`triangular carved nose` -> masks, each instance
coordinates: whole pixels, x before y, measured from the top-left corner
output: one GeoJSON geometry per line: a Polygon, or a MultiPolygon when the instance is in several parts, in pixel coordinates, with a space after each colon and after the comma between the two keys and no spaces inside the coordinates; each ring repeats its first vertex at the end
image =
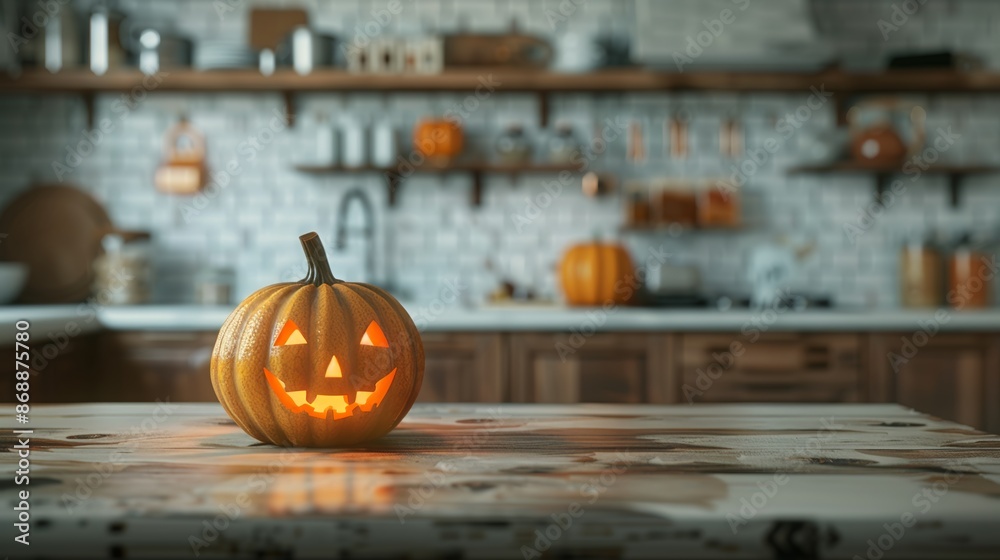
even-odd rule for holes
{"type": "Polygon", "coordinates": [[[330,378],[330,377],[341,378],[342,376],[342,371],[338,361],[337,361],[336,355],[332,356],[325,373],[325,377],[330,378]]]}

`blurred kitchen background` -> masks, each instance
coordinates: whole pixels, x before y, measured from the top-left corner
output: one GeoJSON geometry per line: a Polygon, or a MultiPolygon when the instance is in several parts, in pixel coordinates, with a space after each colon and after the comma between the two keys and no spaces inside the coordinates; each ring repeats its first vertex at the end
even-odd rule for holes
{"type": "Polygon", "coordinates": [[[298,235],[319,231],[339,277],[389,287],[432,331],[482,331],[484,338],[429,341],[428,368],[457,383],[466,367],[488,368],[489,388],[436,384],[422,400],[528,399],[657,402],[682,399],[704,362],[734,338],[635,342],[612,333],[590,339],[571,373],[552,374],[577,380],[570,397],[544,379],[567,359],[537,356],[580,325],[582,315],[533,314],[533,309],[565,311],[566,303],[599,304],[615,278],[573,277],[576,270],[611,269],[623,250],[645,279],[631,303],[653,311],[615,314],[606,331],[741,332],[742,317],[719,325],[669,308],[731,311],[784,303],[855,315],[819,315],[780,327],[805,338],[756,345],[761,355],[787,356],[790,372],[828,367],[845,374],[818,388],[775,389],[773,378],[752,395],[716,388],[715,400],[903,400],[979,426],[1000,422],[981,397],[998,393],[994,372],[1000,316],[969,313],[994,305],[991,259],[1000,228],[1000,3],[982,0],[559,0],[410,0],[21,2],[2,0],[2,21],[13,40],[0,61],[0,249],[7,299],[26,304],[71,303],[96,295],[105,328],[192,332],[191,343],[122,340],[178,367],[202,359],[228,309],[261,286],[305,276],[298,235]],[[895,385],[885,357],[900,338],[868,339],[869,330],[911,332],[938,307],[955,308],[973,319],[948,318],[952,327],[977,333],[946,335],[934,372],[960,368],[962,388],[935,377],[895,385]],[[669,355],[670,387],[650,398],[661,345],[669,355]],[[624,389],[581,380],[601,367],[623,372],[624,389]],[[438,307],[480,310],[514,307],[507,315],[442,315],[438,307]],[[508,334],[535,328],[556,337],[530,343],[508,334]],[[161,318],[198,317],[194,304],[221,312],[190,324],[161,318]],[[157,304],[138,314],[114,316],[119,304],[157,304]],[[903,308],[923,309],[918,315],[891,315],[903,308]],[[810,331],[854,333],[816,338],[810,331]]]}
{"type": "MultiPolygon", "coordinates": [[[[94,13],[108,13],[123,46],[111,44],[109,75],[141,62],[143,31],[158,35],[165,91],[179,62],[214,72],[204,85],[210,92],[157,91],[154,83],[123,100],[121,92],[94,95],[91,122],[82,96],[8,92],[1,98],[0,202],[8,202],[35,183],[73,184],[95,197],[117,229],[147,231],[153,278],[149,299],[160,302],[195,302],[197,281],[231,281],[234,302],[268,283],[298,279],[304,271],[296,235],[311,229],[322,233],[332,251],[345,194],[359,187],[371,204],[350,203],[346,244],[333,252],[334,270],[344,278],[387,283],[411,301],[432,301],[448,278],[468,282],[463,301],[480,305],[505,282],[518,294],[558,301],[557,265],[568,246],[598,236],[627,244],[634,256],[660,245],[671,254],[666,265],[687,269],[702,294],[750,295],[749,256],[762,245],[785,242],[814,249],[796,263],[786,283],[793,290],[833,301],[837,306],[900,306],[900,249],[904,241],[930,239],[948,245],[967,235],[986,243],[1000,226],[1000,193],[989,173],[962,175],[960,199],[952,205],[949,174],[903,176],[907,191],[871,220],[859,216],[874,199],[876,173],[790,173],[790,169],[846,156],[850,143],[831,98],[793,117],[794,132],[786,139],[778,122],[811,100],[810,84],[789,92],[677,91],[554,92],[542,99],[535,92],[497,90],[469,101],[467,92],[294,92],[294,124],[270,133],[273,118],[287,111],[283,94],[257,85],[219,92],[233,68],[259,66],[259,50],[249,45],[258,35],[280,37],[266,25],[296,21],[298,8],[328,54],[310,62],[316,66],[349,63],[344,50],[378,40],[519,32],[541,39],[538,50],[510,60],[508,68],[528,70],[541,66],[583,74],[611,64],[678,70],[674,57],[727,8],[735,21],[682,70],[815,71],[835,62],[850,70],[882,70],[893,56],[945,52],[993,68],[1000,62],[995,26],[1000,25],[1000,5],[980,0],[928,2],[901,26],[891,2],[858,1],[648,2],[592,0],[572,2],[401,0],[305,2],[71,2],[60,13],[64,25],[81,29],[60,36],[81,46],[64,47],[63,74],[88,64],[87,31],[94,13]],[[473,172],[417,173],[401,182],[390,208],[384,172],[302,172],[297,166],[375,166],[411,156],[418,122],[456,115],[460,121],[463,158],[512,164],[518,173],[481,173],[481,204],[472,204],[473,172]],[[677,226],[650,232],[622,232],[636,197],[651,197],[654,214],[661,190],[680,195],[680,208],[664,218],[686,225],[697,218],[683,200],[730,177],[770,137],[781,144],[733,196],[740,215],[700,229],[677,226]],[[208,177],[236,161],[242,172],[198,209],[190,196],[165,195],[153,185],[157,169],[165,164],[164,138],[183,116],[203,136],[208,177]],[[584,150],[586,164],[599,175],[601,193],[588,197],[575,164],[573,178],[551,202],[541,185],[560,178],[546,166],[563,164],[576,144],[584,150]],[[75,167],[67,164],[70,150],[104,117],[115,125],[75,167]],[[617,123],[616,139],[593,143],[609,123],[617,123]],[[284,9],[283,16],[253,18],[259,8],[284,9]],[[269,140],[256,146],[246,141],[261,134],[269,140]],[[867,228],[855,237],[845,224],[867,228]]],[[[936,164],[976,166],[1000,165],[1000,96],[918,91],[894,94],[894,103],[922,107],[929,141],[945,126],[960,136],[936,164]]],[[[21,48],[25,75],[45,65],[45,32],[21,48]]],[[[291,39],[275,44],[277,73],[287,72],[291,39]]],[[[864,95],[847,100],[872,114],[880,111],[864,95]]]]}

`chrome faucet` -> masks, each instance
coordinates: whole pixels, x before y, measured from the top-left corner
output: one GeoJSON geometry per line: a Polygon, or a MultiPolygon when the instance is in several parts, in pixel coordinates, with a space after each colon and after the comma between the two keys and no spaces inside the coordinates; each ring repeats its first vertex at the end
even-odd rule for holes
{"type": "Polygon", "coordinates": [[[337,214],[336,249],[342,251],[347,248],[347,216],[352,200],[357,199],[363,208],[365,225],[360,230],[367,242],[365,259],[366,277],[364,281],[375,284],[375,220],[373,204],[367,194],[360,188],[355,188],[345,193],[341,200],[337,214]]]}

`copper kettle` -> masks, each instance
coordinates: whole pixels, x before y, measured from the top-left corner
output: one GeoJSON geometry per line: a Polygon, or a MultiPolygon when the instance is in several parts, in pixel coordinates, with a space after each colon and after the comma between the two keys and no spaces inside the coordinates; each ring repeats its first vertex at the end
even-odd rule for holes
{"type": "Polygon", "coordinates": [[[847,113],[850,130],[850,142],[851,154],[855,161],[876,166],[901,164],[906,157],[921,150],[924,145],[926,112],[922,107],[893,98],[871,101],[852,107],[847,113]],[[908,128],[909,143],[905,141],[899,130],[908,128]],[[900,119],[900,115],[905,115],[905,119],[900,119]]]}

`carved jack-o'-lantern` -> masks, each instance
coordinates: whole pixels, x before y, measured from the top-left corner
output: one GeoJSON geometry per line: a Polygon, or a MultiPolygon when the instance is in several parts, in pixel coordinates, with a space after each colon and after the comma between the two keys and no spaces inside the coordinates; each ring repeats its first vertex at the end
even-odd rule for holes
{"type": "Polygon", "coordinates": [[[311,233],[300,237],[309,263],[309,274],[300,282],[271,285],[250,295],[228,318],[221,329],[212,357],[211,376],[216,395],[232,419],[255,439],[277,445],[323,447],[348,445],[378,438],[396,426],[412,405],[421,386],[424,366],[423,348],[417,329],[403,307],[390,294],[373,285],[345,282],[334,278],[318,235],[311,233]]]}

